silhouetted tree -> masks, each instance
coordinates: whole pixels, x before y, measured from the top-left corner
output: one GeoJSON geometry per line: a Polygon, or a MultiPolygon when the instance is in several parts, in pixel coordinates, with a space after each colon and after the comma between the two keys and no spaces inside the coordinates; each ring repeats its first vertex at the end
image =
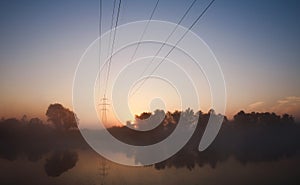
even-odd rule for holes
{"type": "Polygon", "coordinates": [[[46,172],[48,176],[55,177],[60,176],[60,175],[68,170],[73,168],[76,164],[78,160],[78,155],[76,152],[67,150],[65,151],[57,151],[52,154],[50,158],[46,159],[46,163],[44,167],[46,172]]]}
{"type": "Polygon", "coordinates": [[[266,112],[260,113],[256,112],[246,113],[243,111],[241,111],[235,115],[234,116],[234,122],[238,123],[247,124],[249,123],[254,124],[263,124],[267,125],[274,124],[278,124],[283,123],[281,124],[290,123],[294,123],[294,118],[291,116],[287,114],[285,114],[281,117],[282,116],[276,115],[273,111],[272,113],[266,112]]]}
{"type": "Polygon", "coordinates": [[[41,119],[37,118],[31,118],[28,123],[31,125],[42,125],[43,123],[43,121],[41,119]]]}
{"type": "Polygon", "coordinates": [[[27,115],[23,115],[21,119],[21,122],[24,124],[28,122],[28,120],[27,115]]]}
{"type": "Polygon", "coordinates": [[[193,110],[189,108],[187,109],[183,112],[182,113],[180,116],[181,121],[188,125],[190,125],[196,123],[197,123],[197,115],[195,115],[193,110]]]}
{"type": "Polygon", "coordinates": [[[47,110],[46,115],[48,117],[48,121],[51,121],[57,129],[66,129],[77,128],[76,116],[73,112],[66,108],[61,105],[61,104],[56,103],[50,105],[47,110]]]}
{"type": "Polygon", "coordinates": [[[210,109],[208,112],[209,115],[216,115],[216,113],[214,109],[210,109]]]}
{"type": "Polygon", "coordinates": [[[146,130],[153,128],[153,125],[158,125],[162,123],[164,123],[165,117],[165,112],[162,110],[156,110],[155,109],[154,114],[147,112],[143,112],[140,116],[136,115],[135,118],[135,123],[137,127],[137,128],[141,129],[146,130]]]}
{"type": "Polygon", "coordinates": [[[286,123],[294,123],[294,117],[288,114],[284,114],[282,117],[282,121],[286,123]]]}
{"type": "Polygon", "coordinates": [[[234,115],[233,119],[234,117],[234,121],[242,123],[248,122],[247,121],[246,115],[244,111],[241,111],[239,112],[235,115],[234,115]]]}
{"type": "Polygon", "coordinates": [[[144,112],[140,115],[135,115],[136,120],[137,119],[144,120],[149,118],[152,114],[149,112],[144,112]]]}

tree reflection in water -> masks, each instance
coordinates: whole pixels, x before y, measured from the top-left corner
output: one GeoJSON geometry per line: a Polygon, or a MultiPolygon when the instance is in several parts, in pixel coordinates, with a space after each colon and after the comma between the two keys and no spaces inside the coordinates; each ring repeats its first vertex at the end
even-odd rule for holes
{"type": "MultiPolygon", "coordinates": [[[[194,169],[197,165],[201,167],[207,164],[214,168],[220,163],[225,161],[232,157],[243,164],[266,161],[274,161],[300,155],[300,128],[299,124],[294,122],[293,117],[287,114],[280,116],[273,113],[246,113],[242,111],[234,116],[234,120],[230,121],[225,118],[221,129],[218,135],[212,144],[208,149],[202,152],[198,152],[198,146],[207,123],[209,116],[220,116],[211,111],[203,114],[201,111],[195,112],[189,109],[183,113],[186,127],[195,126],[195,131],[188,143],[176,154],[168,159],[154,165],[155,169],[164,169],[170,167],[194,169]],[[199,120],[195,122],[195,116],[199,116],[199,120]]],[[[54,152],[47,159],[44,167],[46,172],[49,176],[56,177],[75,166],[78,160],[77,150],[91,150],[89,146],[82,137],[78,129],[68,127],[54,126],[48,124],[44,124],[40,119],[36,118],[28,120],[24,118],[20,120],[12,118],[0,120],[0,158],[6,159],[12,161],[24,156],[30,161],[34,162],[40,160],[47,154],[54,152]]],[[[123,142],[134,145],[149,145],[160,141],[166,138],[176,128],[181,112],[176,111],[172,113],[168,112],[162,122],[152,130],[140,132],[125,126],[121,127],[114,127],[107,129],[110,133],[123,142]]],[[[146,120],[142,120],[152,116],[151,120],[155,120],[156,113],[161,117],[162,111],[155,111],[154,115],[144,113],[137,117],[136,124],[142,121],[144,128],[148,124],[146,120]]],[[[139,163],[139,154],[116,150],[116,154],[122,152],[127,156],[134,159],[139,163]]],[[[103,162],[99,162],[99,172],[104,178],[107,174],[107,168],[105,167],[101,170],[103,162]]],[[[58,122],[64,123],[64,118],[58,122]]],[[[74,120],[68,117],[65,120],[74,120]]],[[[91,130],[88,132],[95,132],[91,130]]]]}
{"type": "Polygon", "coordinates": [[[75,167],[76,164],[78,160],[78,155],[76,152],[72,151],[64,150],[66,151],[55,151],[50,157],[46,159],[46,162],[44,166],[46,172],[48,176],[55,177],[59,176],[63,173],[72,168],[75,167]]]}

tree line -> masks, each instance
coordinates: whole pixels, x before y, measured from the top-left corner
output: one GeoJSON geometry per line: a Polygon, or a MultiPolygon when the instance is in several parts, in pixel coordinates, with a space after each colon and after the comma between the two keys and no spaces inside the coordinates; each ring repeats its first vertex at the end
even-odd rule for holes
{"type": "MultiPolygon", "coordinates": [[[[300,127],[291,115],[285,114],[281,116],[274,113],[256,113],[258,112],[246,113],[243,111],[238,112],[233,118],[233,120],[228,120],[225,115],[217,114],[213,109],[205,113],[200,111],[194,112],[191,108],[184,111],[165,112],[161,110],[157,110],[152,113],[145,112],[135,116],[134,123],[128,121],[127,126],[108,128],[108,131],[114,136],[123,142],[133,145],[147,145],[156,143],[164,139],[170,135],[178,125],[180,119],[184,124],[183,131],[190,127],[194,127],[195,131],[186,145],[175,155],[165,161],[158,163],[154,165],[156,169],[162,169],[173,166],[178,167],[186,167],[190,169],[194,168],[196,164],[200,166],[208,164],[214,167],[219,162],[226,161],[231,155],[242,163],[275,160],[300,154],[300,127]],[[211,116],[220,118],[224,118],[222,126],[218,135],[212,144],[208,149],[203,152],[198,152],[198,146],[206,126],[207,122],[211,116]],[[132,129],[135,125],[144,127],[157,121],[161,122],[157,126],[150,130],[142,132],[132,129]]],[[[45,113],[47,117],[47,124],[38,118],[34,118],[28,119],[25,115],[20,119],[12,118],[0,120],[0,157],[11,161],[25,155],[31,161],[38,161],[47,153],[54,151],[53,157],[49,157],[45,170],[52,176],[56,176],[63,172],[60,169],[66,170],[74,166],[78,158],[74,151],[78,149],[89,149],[89,146],[82,137],[77,127],[77,123],[78,119],[74,113],[60,104],[55,103],[50,105],[45,113]],[[65,153],[60,151],[71,151],[72,161],[66,162],[69,157],[70,152],[65,153]],[[66,161],[52,163],[52,161],[57,161],[62,158],[66,161]],[[58,166],[54,163],[61,164],[58,166]]],[[[133,155],[129,153],[128,156],[133,155]]]]}

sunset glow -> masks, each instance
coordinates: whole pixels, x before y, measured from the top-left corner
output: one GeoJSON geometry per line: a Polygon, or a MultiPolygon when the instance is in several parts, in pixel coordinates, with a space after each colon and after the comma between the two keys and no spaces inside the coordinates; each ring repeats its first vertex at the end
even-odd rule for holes
{"type": "Polygon", "coordinates": [[[259,185],[264,184],[300,184],[299,168],[300,156],[300,0],[274,0],[270,1],[252,0],[104,0],[85,1],[81,0],[45,0],[41,1],[25,0],[0,0],[0,84],[0,184],[21,185],[114,185],[118,184],[135,185],[173,185],[192,184],[196,185],[227,184],[259,185]]]}

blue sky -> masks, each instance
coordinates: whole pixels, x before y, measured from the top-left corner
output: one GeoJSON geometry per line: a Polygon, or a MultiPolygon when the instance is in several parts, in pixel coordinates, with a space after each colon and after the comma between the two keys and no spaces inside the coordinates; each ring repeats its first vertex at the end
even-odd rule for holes
{"type": "MultiPolygon", "coordinates": [[[[281,102],[289,101],[284,110],[299,115],[300,80],[300,60],[300,3],[296,1],[254,1],[216,0],[212,7],[192,30],[202,38],[210,47],[218,59],[223,71],[227,86],[228,102],[228,114],[235,114],[239,109],[265,111],[274,111],[282,113],[281,102]]],[[[0,116],[19,116],[25,114],[36,116],[43,115],[48,105],[54,102],[60,102],[71,108],[72,104],[72,82],[76,66],[80,57],[89,44],[98,37],[98,1],[7,1],[0,1],[0,81],[1,87],[0,106],[0,116]]],[[[120,24],[124,24],[129,22],[148,19],[156,0],[140,1],[123,0],[120,15],[120,24]]],[[[161,0],[153,19],[173,22],[177,22],[192,1],[170,0],[161,0]]],[[[189,26],[209,1],[198,0],[182,25],[189,26]]],[[[112,1],[103,1],[103,32],[109,30],[112,7],[112,1]]]]}

